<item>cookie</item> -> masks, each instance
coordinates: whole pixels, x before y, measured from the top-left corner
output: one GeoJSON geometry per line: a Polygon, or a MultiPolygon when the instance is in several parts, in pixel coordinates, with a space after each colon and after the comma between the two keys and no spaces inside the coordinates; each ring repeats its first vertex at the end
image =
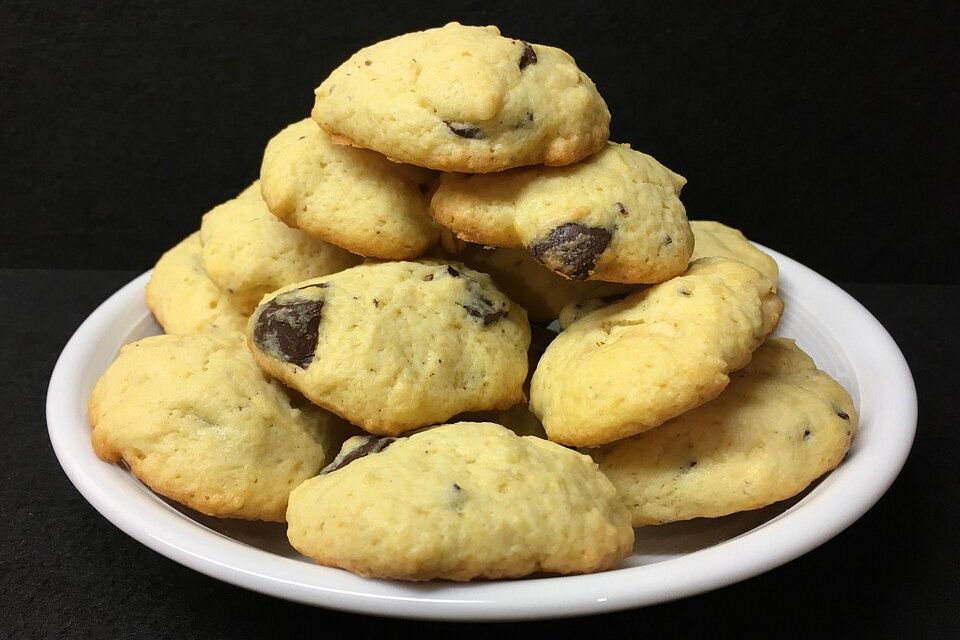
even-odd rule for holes
{"type": "Polygon", "coordinates": [[[438,229],[428,212],[428,184],[434,177],[433,173],[417,167],[395,163],[375,152],[336,145],[310,119],[291,124],[270,140],[265,151],[261,168],[261,193],[270,211],[286,223],[320,240],[332,243],[358,255],[388,259],[416,258],[438,241],[438,229]]]}
{"type": "Polygon", "coordinates": [[[438,261],[367,263],[326,277],[290,285],[265,298],[252,316],[248,327],[249,343],[261,367],[314,401],[373,434],[390,435],[441,422],[463,411],[506,409],[525,399],[522,386],[527,373],[527,348],[531,337],[525,311],[499,291],[489,277],[458,264],[438,261]]]}
{"type": "Polygon", "coordinates": [[[344,455],[322,474],[303,483],[292,492],[287,514],[289,541],[297,550],[323,565],[340,567],[365,576],[408,580],[496,578],[518,577],[541,571],[560,574],[583,573],[613,568],[631,551],[634,537],[627,512],[611,484],[588,457],[542,439],[518,436],[498,425],[489,423],[446,424],[401,439],[354,438],[344,446],[344,455]]]}
{"type": "Polygon", "coordinates": [[[842,461],[858,428],[858,416],[852,400],[843,387],[818,367],[791,339],[770,339],[755,352],[752,362],[735,374],[729,386],[714,400],[677,417],[650,431],[590,452],[602,470],[613,482],[630,510],[634,526],[657,524],[700,517],[717,517],[744,510],[756,509],[794,496],[842,461]]]}
{"type": "Polygon", "coordinates": [[[164,254],[157,263],[146,287],[146,303],[166,333],[175,334],[193,333],[213,329],[244,331],[247,317],[242,311],[232,304],[228,296],[211,281],[203,267],[199,232],[192,234],[164,254]]]}
{"type": "Polygon", "coordinates": [[[444,174],[430,204],[435,218],[465,241],[491,246],[523,248],[548,269],[568,279],[632,283],[658,283],[685,272],[695,242],[679,194],[686,180],[645,154],[630,149],[628,145],[608,144],[599,153],[576,165],[558,168],[530,167],[492,175],[444,174]]]}
{"type": "Polygon", "coordinates": [[[725,258],[705,258],[694,263],[686,274],[627,296],[623,300],[589,313],[566,328],[546,350],[533,375],[530,394],[530,408],[541,420],[550,440],[574,446],[596,446],[645,431],[716,397],[728,385],[730,373],[746,365],[753,352],[776,327],[784,305],[769,280],[751,267],[725,258]]]}
{"type": "Polygon", "coordinates": [[[358,264],[361,258],[341,248],[310,236],[297,229],[289,227],[272,215],[257,193],[251,193],[223,203],[204,215],[200,231],[201,254],[204,270],[217,287],[228,295],[232,303],[245,314],[250,314],[264,295],[287,284],[333,273],[358,264]]]}
{"type": "Polygon", "coordinates": [[[560,49],[503,37],[495,26],[475,27],[451,23],[443,27],[399,36],[362,49],[337,68],[317,89],[312,118],[339,143],[376,150],[396,161],[446,171],[485,173],[531,164],[564,165],[576,162],[600,149],[609,136],[610,113],[592,81],[577,67],[573,59],[560,49]]]}
{"type": "Polygon", "coordinates": [[[713,257],[717,256],[738,260],[755,268],[772,281],[776,286],[778,278],[778,266],[775,260],[770,256],[754,246],[743,234],[740,230],[727,226],[717,221],[697,220],[691,220],[690,225],[695,238],[695,245],[691,261],[706,257],[713,257]]]}
{"type": "Polygon", "coordinates": [[[241,333],[208,332],[198,334],[153,336],[125,346],[96,385],[89,402],[93,446],[98,456],[107,462],[125,462],[134,474],[155,492],[210,516],[283,522],[289,491],[323,468],[345,436],[345,425],[337,417],[305,402],[295,405],[280,384],[263,375],[245,346],[241,333]]]}
{"type": "Polygon", "coordinates": [[[451,254],[452,258],[460,261],[472,268],[492,276],[498,287],[525,309],[531,322],[548,323],[557,319],[564,308],[576,302],[592,298],[622,295],[634,290],[637,286],[595,281],[581,281],[564,278],[540,264],[527,252],[521,249],[486,247],[467,243],[458,253],[451,254]]]}

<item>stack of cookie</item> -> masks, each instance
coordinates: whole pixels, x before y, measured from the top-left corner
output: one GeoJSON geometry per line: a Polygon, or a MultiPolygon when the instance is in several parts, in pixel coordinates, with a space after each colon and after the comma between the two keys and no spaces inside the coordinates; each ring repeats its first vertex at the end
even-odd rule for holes
{"type": "Polygon", "coordinates": [[[777,293],[777,264],[738,232],[717,222],[689,221],[678,195],[686,180],[647,155],[608,140],[610,113],[593,83],[563,50],[502,37],[496,28],[454,24],[377,43],[354,54],[318,87],[312,116],[282,129],[266,146],[258,183],[204,215],[200,229],[160,258],[147,289],[147,302],[167,334],[127,345],[94,390],[89,407],[96,451],[105,461],[124,461],[153,490],[209,515],[287,522],[292,546],[318,562],[370,576],[416,580],[516,577],[536,572],[575,573],[610,569],[632,551],[633,527],[753,509],[793,496],[841,461],[857,428],[857,415],[849,395],[789,339],[770,339],[784,307],[777,293]]]}

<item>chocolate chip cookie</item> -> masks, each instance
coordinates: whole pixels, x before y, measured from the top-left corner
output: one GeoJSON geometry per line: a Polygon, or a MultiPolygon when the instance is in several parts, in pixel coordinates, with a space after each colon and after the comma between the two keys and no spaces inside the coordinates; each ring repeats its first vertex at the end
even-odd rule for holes
{"type": "Polygon", "coordinates": [[[527,348],[531,337],[525,311],[498,290],[490,277],[458,264],[439,261],[368,263],[325,277],[290,285],[264,299],[252,316],[248,328],[249,343],[259,364],[269,373],[302,392],[307,397],[371,433],[391,435],[444,421],[459,412],[508,408],[525,399],[522,387],[527,373],[527,348]]]}
{"type": "Polygon", "coordinates": [[[744,510],[756,509],[793,496],[841,462],[858,428],[858,415],[849,394],[791,340],[779,338],[769,340],[755,352],[750,363],[734,375],[728,387],[713,401],[683,414],[647,432],[589,452],[613,482],[631,513],[634,527],[702,517],[717,517],[744,510]]]}
{"type": "Polygon", "coordinates": [[[568,326],[547,348],[531,378],[530,408],[541,420],[550,440],[574,446],[596,446],[646,431],[719,395],[729,382],[729,374],[748,363],[753,352],[777,326],[784,305],[769,280],[750,266],[723,258],[704,258],[694,263],[684,275],[650,287],[590,313],[568,326]]]}
{"type": "Polygon", "coordinates": [[[209,277],[245,315],[249,315],[264,295],[287,284],[336,272],[358,264],[361,258],[335,245],[314,238],[297,229],[289,227],[271,214],[259,194],[259,183],[254,183],[251,191],[216,207],[203,216],[200,232],[201,254],[204,269],[209,277]]]}
{"type": "Polygon", "coordinates": [[[647,155],[633,150],[627,145],[607,144],[601,152],[575,165],[557,168],[531,167],[490,175],[444,174],[430,204],[436,220],[463,240],[483,245],[525,249],[539,264],[568,279],[632,283],[657,283],[684,272],[695,244],[679,193],[686,180],[647,155]]]}
{"type": "Polygon", "coordinates": [[[564,574],[597,571],[615,567],[631,550],[634,537],[627,512],[611,484],[588,457],[540,438],[519,437],[497,424],[468,422],[438,426],[402,439],[355,438],[346,443],[339,460],[321,474],[293,490],[287,512],[288,539],[297,550],[321,564],[343,568],[365,576],[406,580],[497,578],[518,577],[540,571],[564,574]]]}
{"type": "Polygon", "coordinates": [[[428,184],[434,177],[434,173],[417,167],[395,163],[375,152],[333,144],[327,135],[312,121],[307,119],[290,125],[270,140],[265,151],[261,168],[261,191],[270,211],[286,223],[316,238],[342,247],[358,255],[387,259],[416,258],[438,241],[438,229],[428,213],[428,184]]]}
{"type": "Polygon", "coordinates": [[[609,137],[610,112],[594,85],[568,54],[559,49],[501,36],[496,26],[476,27],[450,23],[443,27],[402,35],[361,49],[340,66],[317,88],[313,118],[336,142],[375,150],[397,161],[440,170],[480,173],[533,164],[562,165],[573,163],[599,150],[609,137]]]}
{"type": "Polygon", "coordinates": [[[153,336],[125,346],[96,385],[89,401],[89,417],[93,428],[92,443],[99,458],[111,462],[125,462],[139,479],[158,493],[210,516],[283,522],[289,491],[317,473],[333,455],[347,434],[347,427],[339,418],[308,403],[292,401],[281,384],[268,378],[256,365],[239,332],[208,332],[195,334],[153,336]]]}

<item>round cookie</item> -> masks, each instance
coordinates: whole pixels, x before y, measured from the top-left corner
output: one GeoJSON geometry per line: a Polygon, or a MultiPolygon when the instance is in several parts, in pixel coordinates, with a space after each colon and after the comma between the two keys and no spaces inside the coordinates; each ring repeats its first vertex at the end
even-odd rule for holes
{"type": "Polygon", "coordinates": [[[530,167],[493,175],[444,174],[430,204],[435,218],[463,240],[489,246],[523,248],[539,262],[564,278],[625,283],[658,283],[685,271],[694,246],[693,237],[679,193],[686,181],[647,155],[633,150],[629,146],[610,143],[592,157],[576,165],[558,168],[530,167]]]}
{"type": "Polygon", "coordinates": [[[292,491],[287,514],[289,541],[298,551],[324,565],[340,567],[365,576],[408,580],[498,578],[517,577],[541,571],[564,574],[598,571],[614,567],[631,551],[634,537],[627,512],[612,486],[587,456],[538,438],[520,437],[499,425],[488,423],[445,424],[401,439],[356,438],[349,440],[339,461],[292,491]]]}
{"type": "Polygon", "coordinates": [[[858,428],[858,415],[849,394],[827,374],[817,369],[812,359],[789,339],[769,339],[717,398],[643,434],[590,452],[602,470],[614,483],[631,513],[634,527],[702,517],[717,517],[740,511],[755,509],[792,497],[842,461],[858,428]]]}
{"type": "Polygon", "coordinates": [[[98,457],[109,462],[125,462],[139,479],[158,493],[210,516],[283,522],[289,491],[323,467],[345,435],[345,425],[336,417],[305,402],[295,407],[280,384],[264,376],[244,345],[242,333],[208,332],[199,334],[153,336],[125,346],[96,385],[88,404],[93,444],[98,457]]]}
{"type": "Polygon", "coordinates": [[[723,258],[705,258],[694,263],[685,275],[646,289],[590,313],[566,328],[547,348],[534,373],[530,393],[530,408],[541,420],[551,441],[577,446],[596,446],[645,431],[718,396],[729,382],[728,374],[749,363],[752,353],[777,326],[783,306],[770,281],[750,266],[723,258]]]}
{"type": "Polygon", "coordinates": [[[778,265],[773,258],[756,247],[737,229],[728,226],[716,221],[698,220],[691,220],[690,225],[695,238],[694,252],[690,258],[691,262],[704,257],[724,257],[740,261],[751,266],[767,277],[776,285],[778,278],[778,265]]]}
{"type": "Polygon", "coordinates": [[[600,149],[609,136],[610,113],[593,83],[576,65],[573,59],[560,49],[502,37],[497,28],[464,26],[454,22],[440,28],[402,35],[362,49],[341,65],[317,88],[312,117],[336,142],[376,150],[397,161],[445,171],[482,173],[535,164],[556,166],[574,163],[600,149]]]}
{"type": "Polygon", "coordinates": [[[637,286],[595,281],[570,280],[551,271],[539,263],[527,252],[521,249],[486,247],[473,244],[465,244],[464,248],[452,257],[477,270],[489,274],[503,291],[526,310],[531,322],[549,323],[559,317],[561,310],[572,303],[592,298],[622,295],[634,290],[637,286]]]}
{"type": "Polygon", "coordinates": [[[440,261],[366,263],[335,274],[291,285],[266,297],[251,317],[248,328],[249,344],[262,368],[314,401],[373,434],[390,435],[441,422],[463,411],[505,409],[525,399],[522,387],[527,373],[527,349],[531,336],[525,312],[497,289],[490,277],[462,266],[440,261]]]}
{"type": "Polygon", "coordinates": [[[269,210],[282,221],[316,238],[342,247],[358,255],[388,259],[416,258],[438,241],[438,228],[429,215],[427,190],[434,173],[419,168],[395,163],[374,152],[337,145],[310,119],[291,124],[270,140],[265,151],[261,168],[261,192],[269,210]]]}
{"type": "Polygon", "coordinates": [[[336,272],[358,264],[361,259],[341,248],[310,236],[297,229],[289,227],[272,215],[259,195],[255,193],[241,196],[216,207],[204,215],[200,231],[201,255],[204,268],[210,280],[229,296],[231,302],[245,314],[250,314],[264,295],[287,284],[336,272]]]}
{"type": "Polygon", "coordinates": [[[244,331],[247,318],[209,278],[202,265],[199,231],[192,234],[164,254],[157,263],[146,287],[146,302],[165,332],[171,334],[193,333],[213,329],[244,331]]]}

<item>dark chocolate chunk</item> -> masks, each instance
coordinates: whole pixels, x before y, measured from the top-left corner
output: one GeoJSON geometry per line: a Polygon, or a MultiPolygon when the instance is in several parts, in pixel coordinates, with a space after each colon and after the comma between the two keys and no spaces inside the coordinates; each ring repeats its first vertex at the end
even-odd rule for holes
{"type": "Polygon", "coordinates": [[[423,280],[426,281],[431,281],[434,279],[434,275],[432,274],[428,274],[424,276],[423,280]]]}
{"type": "Polygon", "coordinates": [[[460,277],[460,273],[455,269],[451,266],[448,266],[447,269],[448,274],[456,278],[456,277],[460,277]]]}
{"type": "Polygon", "coordinates": [[[840,408],[834,407],[834,410],[837,416],[844,420],[849,420],[850,416],[844,411],[840,408]]]}
{"type": "Polygon", "coordinates": [[[527,248],[535,259],[554,271],[573,279],[586,279],[594,269],[597,259],[608,246],[613,236],[607,229],[586,226],[576,223],[566,223],[554,229],[546,236],[536,241],[527,248]]]}
{"type": "Polygon", "coordinates": [[[336,459],[320,471],[320,475],[327,474],[342,468],[355,461],[368,455],[378,453],[382,451],[392,444],[398,438],[392,437],[371,436],[365,436],[364,443],[345,454],[338,455],[336,459]]]}
{"type": "Polygon", "coordinates": [[[456,491],[460,491],[461,489],[461,488],[457,483],[453,483],[453,489],[456,491]]]}
{"type": "Polygon", "coordinates": [[[811,434],[811,432],[809,429],[805,429],[803,433],[803,440],[807,440],[811,434]]]}
{"type": "Polygon", "coordinates": [[[253,341],[259,349],[282,360],[304,369],[313,361],[317,345],[323,300],[299,298],[293,291],[277,297],[264,305],[257,318],[253,333],[253,341]]]}
{"type": "Polygon", "coordinates": [[[469,303],[461,305],[469,315],[481,321],[484,326],[488,326],[508,315],[506,305],[500,306],[496,305],[490,300],[482,296],[478,296],[469,303]]]}
{"type": "Polygon", "coordinates": [[[473,139],[483,138],[483,131],[478,127],[470,124],[444,121],[448,128],[456,135],[464,138],[473,139]]]}
{"type": "Polygon", "coordinates": [[[523,50],[519,62],[519,69],[522,70],[529,65],[537,63],[538,59],[535,51],[531,45],[526,42],[522,42],[523,50]]]}
{"type": "Polygon", "coordinates": [[[622,217],[628,217],[629,213],[621,202],[617,202],[616,204],[618,208],[619,212],[622,217]]]}

